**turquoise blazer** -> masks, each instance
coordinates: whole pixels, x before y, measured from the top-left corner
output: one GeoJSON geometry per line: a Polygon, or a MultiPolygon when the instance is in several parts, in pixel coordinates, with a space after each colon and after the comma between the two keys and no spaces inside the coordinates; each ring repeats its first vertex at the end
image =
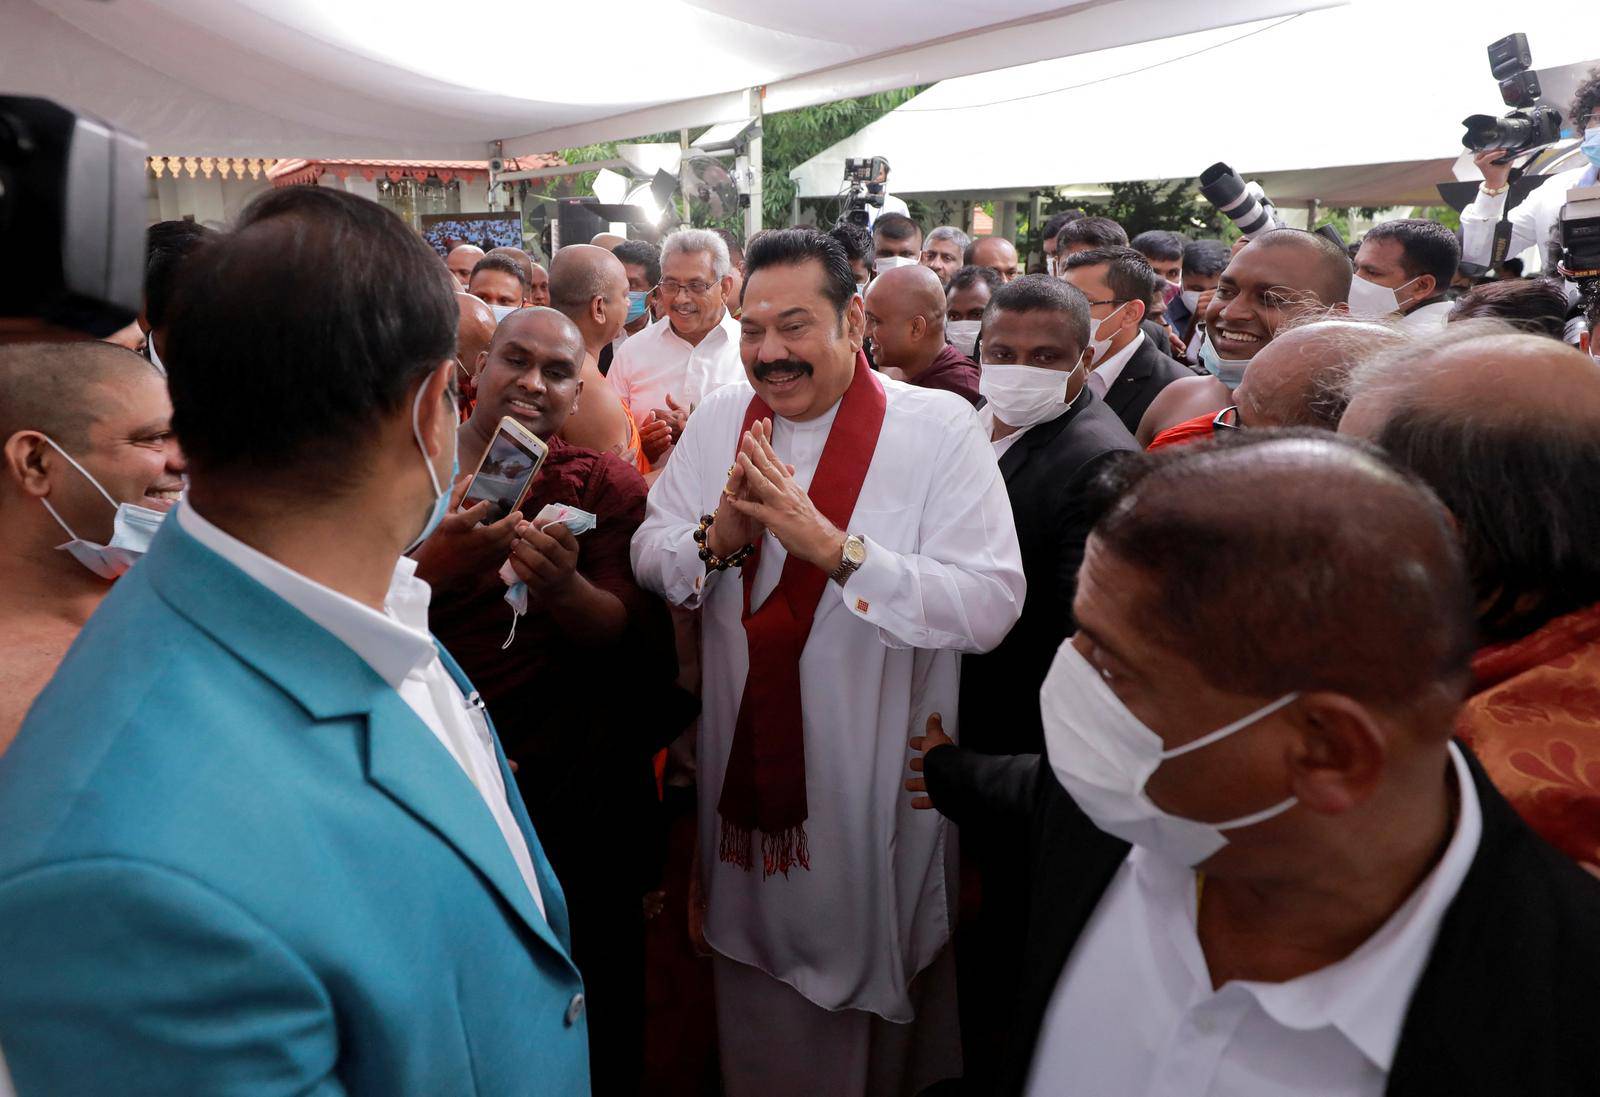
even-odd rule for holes
{"type": "MultiPolygon", "coordinates": [[[[0,1043],[20,1097],[335,1095],[576,1095],[589,1093],[586,1022],[580,977],[572,962],[566,905],[497,745],[503,779],[531,854],[548,916],[541,916],[492,817],[459,765],[393,689],[347,646],[167,520],[146,557],[115,585],[35,704],[0,767],[0,1043]]],[[[466,695],[472,686],[443,649],[440,656],[466,695]]]]}

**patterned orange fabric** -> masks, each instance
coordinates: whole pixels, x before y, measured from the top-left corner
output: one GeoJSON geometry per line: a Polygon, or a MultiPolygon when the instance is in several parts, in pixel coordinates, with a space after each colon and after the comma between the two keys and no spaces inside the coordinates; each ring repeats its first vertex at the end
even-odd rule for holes
{"type": "Polygon", "coordinates": [[[1484,648],[1473,657],[1474,692],[1459,717],[1458,734],[1471,746],[1496,786],[1537,833],[1579,862],[1600,867],[1600,604],[1559,618],[1522,640],[1484,648]]]}

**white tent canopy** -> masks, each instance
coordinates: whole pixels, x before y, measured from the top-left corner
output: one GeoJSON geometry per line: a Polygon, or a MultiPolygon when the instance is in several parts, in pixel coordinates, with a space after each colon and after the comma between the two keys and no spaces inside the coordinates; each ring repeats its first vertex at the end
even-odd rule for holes
{"type": "Polygon", "coordinates": [[[1341,0],[1212,0],[1204,4],[1143,0],[975,0],[960,4],[931,4],[916,0],[815,0],[796,6],[772,0],[616,0],[600,8],[554,3],[450,8],[417,0],[0,0],[0,92],[45,95],[118,124],[156,147],[200,155],[482,159],[500,138],[510,156],[748,117],[750,88],[765,87],[765,110],[774,111],[1015,64],[1320,7],[1341,0]]]}
{"type": "Polygon", "coordinates": [[[1542,70],[1600,56],[1600,21],[1593,0],[1542,0],[1509,7],[1499,0],[1468,0],[1444,6],[1429,0],[1354,0],[1345,6],[943,81],[794,170],[801,197],[830,197],[839,193],[845,157],[884,156],[891,162],[890,190],[901,196],[966,195],[1019,198],[1045,187],[1194,177],[1218,160],[1261,182],[1278,204],[1315,199],[1333,205],[1437,204],[1433,183],[1449,180],[1461,151],[1462,118],[1471,113],[1504,113],[1485,53],[1489,42],[1519,29],[1528,35],[1535,68],[1542,70]]]}

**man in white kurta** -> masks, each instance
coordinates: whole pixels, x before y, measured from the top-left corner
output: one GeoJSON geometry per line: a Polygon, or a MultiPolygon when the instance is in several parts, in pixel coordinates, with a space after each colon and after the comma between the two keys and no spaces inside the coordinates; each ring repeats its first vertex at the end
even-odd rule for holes
{"type": "MultiPolygon", "coordinates": [[[[956,710],[960,653],[993,649],[1018,618],[1026,590],[1009,501],[991,448],[970,406],[957,395],[872,377],[885,394],[882,427],[846,530],[832,527],[805,499],[858,359],[864,315],[842,247],[811,229],[764,234],[748,251],[740,352],[749,379],[714,392],[697,410],[650,498],[647,517],[632,546],[638,580],[675,604],[703,608],[704,684],[700,739],[700,839],[706,938],[715,955],[724,1080],[728,1097],[907,1093],[960,1069],[950,981],[927,1011],[949,1022],[937,1041],[917,1037],[918,1007],[930,997],[924,971],[947,956],[953,906],[954,843],[938,820],[912,810],[901,789],[910,739],[936,711],[949,722],[956,710]],[[791,552],[829,572],[799,664],[809,865],[771,874],[719,859],[719,802],[749,663],[740,572],[709,569],[693,536],[703,515],[761,540],[751,610],[771,593],[791,552]],[[745,432],[746,411],[758,393],[774,413],[769,443],[759,423],[745,432]],[[747,456],[764,446],[776,459],[761,477],[747,456]],[[794,466],[787,498],[781,488],[777,465],[794,466]]],[[[707,542],[717,556],[735,548],[725,533],[707,542]]]]}

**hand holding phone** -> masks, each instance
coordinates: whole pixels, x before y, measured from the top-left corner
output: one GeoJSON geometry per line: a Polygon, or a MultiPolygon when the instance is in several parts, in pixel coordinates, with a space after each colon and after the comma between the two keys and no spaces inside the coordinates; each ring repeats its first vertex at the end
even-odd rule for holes
{"type": "Polygon", "coordinates": [[[469,508],[488,502],[489,507],[483,521],[499,522],[520,508],[548,452],[548,445],[514,419],[508,415],[502,419],[462,499],[462,507],[469,508]]]}

